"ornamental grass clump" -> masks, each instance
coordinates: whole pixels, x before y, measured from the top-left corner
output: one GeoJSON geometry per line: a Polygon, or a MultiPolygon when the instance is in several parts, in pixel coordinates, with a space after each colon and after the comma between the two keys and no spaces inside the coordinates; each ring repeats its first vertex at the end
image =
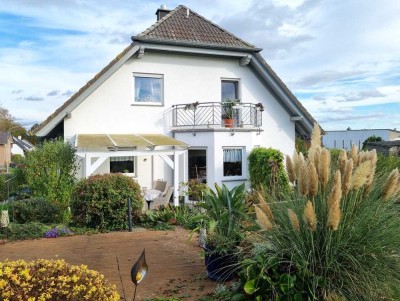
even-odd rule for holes
{"type": "Polygon", "coordinates": [[[289,275],[295,290],[289,293],[289,289],[279,295],[279,287],[274,286],[272,290],[266,289],[274,285],[271,281],[266,284],[266,274],[254,275],[247,272],[247,291],[265,301],[269,298],[293,296],[297,293],[295,300],[332,300],[333,296],[339,300],[400,300],[400,173],[396,168],[388,177],[376,172],[377,155],[375,151],[358,151],[354,145],[348,153],[342,149],[338,155],[337,160],[332,159],[329,151],[321,146],[319,128],[316,126],[307,159],[300,153],[295,153],[292,159],[286,159],[289,179],[292,185],[292,193],[284,199],[275,199],[268,197],[268,207],[273,218],[259,223],[263,229],[257,242],[265,245],[264,261],[247,259],[247,271],[253,270],[255,266],[263,264],[259,271],[274,271],[274,266],[289,263],[295,267],[294,274],[289,275]]]}
{"type": "Polygon", "coordinates": [[[11,301],[18,300],[38,300],[43,301],[47,300],[56,301],[88,300],[105,301],[119,301],[120,297],[116,290],[116,287],[105,280],[103,275],[95,271],[87,269],[84,265],[78,266],[70,265],[62,260],[47,260],[39,259],[39,260],[28,262],[21,260],[0,262],[0,300],[7,300],[11,301]]]}

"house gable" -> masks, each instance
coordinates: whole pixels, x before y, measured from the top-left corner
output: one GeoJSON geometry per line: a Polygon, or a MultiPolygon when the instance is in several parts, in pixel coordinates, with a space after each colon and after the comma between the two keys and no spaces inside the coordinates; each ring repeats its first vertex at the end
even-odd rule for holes
{"type": "Polygon", "coordinates": [[[72,111],[108,79],[131,58],[139,59],[149,51],[193,55],[214,56],[222,58],[236,58],[241,66],[250,66],[262,81],[269,91],[274,95],[296,124],[296,132],[303,136],[310,136],[315,121],[312,117],[269,66],[258,52],[261,50],[235,36],[184,6],[179,6],[152,26],[140,34],[132,38],[134,42],[129,46],[83,87],[42,123],[32,130],[39,136],[48,135],[55,127],[69,117],[72,111]]]}

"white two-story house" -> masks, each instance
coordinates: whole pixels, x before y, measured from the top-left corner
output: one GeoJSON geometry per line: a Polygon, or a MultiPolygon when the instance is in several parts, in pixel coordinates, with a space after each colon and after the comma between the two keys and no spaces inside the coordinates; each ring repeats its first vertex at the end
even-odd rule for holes
{"type": "Polygon", "coordinates": [[[259,54],[261,50],[228,32],[186,7],[181,5],[171,11],[164,8],[156,10],[157,22],[145,31],[132,37],[132,43],[90,81],[34,130],[38,136],[54,137],[61,136],[76,146],[81,169],[78,177],[113,172],[124,172],[136,178],[140,185],[150,187],[153,180],[162,178],[175,188],[174,200],[177,205],[179,184],[190,179],[206,182],[212,187],[215,182],[232,187],[248,180],[247,156],[254,147],[272,147],[292,156],[295,145],[295,135],[310,136],[315,121],[259,54]],[[234,122],[227,128],[222,117],[227,113],[226,103],[230,100],[237,100],[232,110],[234,122]]]}

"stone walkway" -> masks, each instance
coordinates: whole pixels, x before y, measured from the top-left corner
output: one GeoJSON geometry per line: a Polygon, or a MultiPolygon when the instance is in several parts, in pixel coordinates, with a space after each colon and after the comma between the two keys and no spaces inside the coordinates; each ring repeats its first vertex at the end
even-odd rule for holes
{"type": "Polygon", "coordinates": [[[204,259],[196,239],[188,242],[188,231],[178,227],[174,231],[156,231],[137,229],[133,232],[117,232],[84,236],[75,236],[52,239],[42,239],[8,243],[0,245],[0,261],[21,259],[32,260],[40,258],[47,259],[63,259],[67,262],[76,265],[85,264],[91,269],[96,270],[105,275],[106,279],[117,286],[121,296],[123,297],[123,291],[118,271],[116,257],[118,257],[119,265],[127,300],[132,300],[134,287],[130,278],[130,269],[145,247],[146,251],[146,260],[149,266],[148,276],[144,279],[138,287],[136,300],[143,300],[147,298],[158,296],[166,296],[185,297],[185,300],[194,300],[214,290],[216,284],[206,278],[204,259]]]}

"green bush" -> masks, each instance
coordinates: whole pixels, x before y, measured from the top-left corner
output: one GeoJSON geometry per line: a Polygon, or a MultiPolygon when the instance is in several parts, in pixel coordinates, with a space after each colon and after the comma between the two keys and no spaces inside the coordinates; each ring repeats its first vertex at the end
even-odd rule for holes
{"type": "Polygon", "coordinates": [[[75,150],[72,145],[61,140],[56,140],[52,141],[45,141],[35,149],[28,153],[26,158],[25,165],[26,178],[29,186],[32,190],[34,196],[45,198],[62,209],[65,220],[67,217],[69,204],[72,191],[75,183],[75,174],[77,169],[77,165],[75,161],[75,150]]]}
{"type": "Polygon", "coordinates": [[[56,223],[62,221],[62,215],[61,211],[57,206],[50,202],[44,199],[40,198],[35,198],[31,199],[28,199],[10,202],[9,210],[13,222],[22,224],[30,222],[51,223],[56,223]]]}
{"type": "Polygon", "coordinates": [[[400,169],[400,157],[392,156],[394,155],[386,156],[381,154],[379,155],[378,156],[377,167],[376,171],[378,172],[376,173],[389,174],[393,169],[397,168],[400,169]]]}
{"type": "Polygon", "coordinates": [[[253,189],[260,189],[261,186],[267,193],[281,195],[286,194],[289,190],[289,184],[283,163],[283,154],[278,150],[271,148],[266,148],[260,147],[252,150],[249,156],[249,164],[250,184],[253,189]]]}
{"type": "Polygon", "coordinates": [[[0,228],[0,238],[10,240],[24,240],[29,239],[42,238],[45,232],[49,227],[44,225],[40,223],[32,222],[22,224],[18,224],[10,223],[8,227],[0,228]]]}
{"type": "Polygon", "coordinates": [[[72,218],[75,225],[99,229],[114,230],[127,228],[127,222],[128,198],[130,198],[132,203],[132,216],[137,221],[143,207],[143,199],[141,195],[141,189],[138,183],[126,176],[121,174],[106,174],[100,175],[92,176],[87,179],[83,179],[77,184],[72,196],[71,205],[72,218]]]}

